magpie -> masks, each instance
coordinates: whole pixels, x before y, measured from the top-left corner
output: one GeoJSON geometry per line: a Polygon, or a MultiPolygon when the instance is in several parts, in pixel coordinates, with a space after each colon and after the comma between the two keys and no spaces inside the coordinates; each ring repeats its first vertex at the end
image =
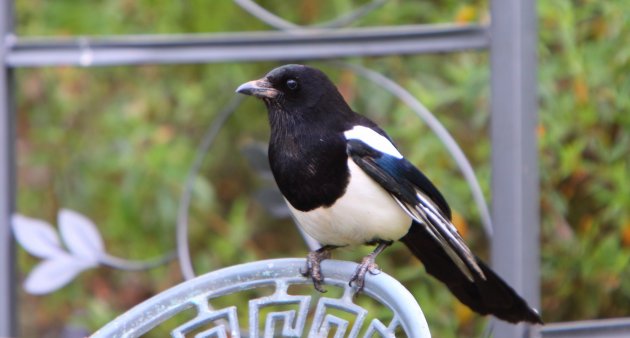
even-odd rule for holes
{"type": "Polygon", "coordinates": [[[427,272],[445,284],[460,301],[480,314],[490,314],[509,322],[543,323],[539,314],[505,282],[469,249],[451,221],[451,210],[444,197],[427,177],[403,157],[387,134],[371,120],[353,111],[328,77],[320,70],[302,65],[290,64],[273,69],[262,78],[242,84],[235,92],[260,98],[267,108],[271,131],[268,153],[269,162],[275,180],[298,226],[320,243],[321,248],[308,254],[305,276],[311,278],[316,289],[323,293],[320,263],[331,256],[331,250],[340,247],[356,245],[376,245],[375,249],[361,261],[349,283],[362,291],[366,273],[377,273],[376,256],[395,241],[403,242],[416,257],[422,261],[427,272]]]}

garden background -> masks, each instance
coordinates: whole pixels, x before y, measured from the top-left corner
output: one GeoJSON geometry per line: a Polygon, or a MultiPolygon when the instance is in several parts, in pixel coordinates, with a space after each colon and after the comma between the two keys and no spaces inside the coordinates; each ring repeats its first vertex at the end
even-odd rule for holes
{"type": "MultiPolygon", "coordinates": [[[[175,248],[174,226],[183,183],[208,124],[232,98],[239,83],[259,77],[278,63],[250,63],[83,68],[70,67],[16,70],[18,212],[55,223],[60,208],[74,209],[94,220],[105,240],[108,253],[137,260],[161,255],[175,248]]],[[[538,1],[539,24],[539,139],[541,203],[541,309],[546,322],[630,316],[630,64],[630,4],[626,1],[538,1]]],[[[247,261],[277,257],[304,257],[307,249],[291,221],[274,219],[253,197],[258,189],[266,184],[248,164],[242,150],[253,143],[267,141],[268,127],[263,106],[249,98],[226,124],[203,164],[203,174],[195,181],[190,220],[190,243],[196,271],[203,272],[247,261]]],[[[16,0],[16,32],[22,36],[206,33],[270,29],[230,1],[110,0],[106,1],[16,0]]],[[[490,190],[489,99],[488,53],[475,51],[451,54],[350,59],[393,78],[422,101],[451,132],[473,164],[487,198],[490,190]]],[[[176,262],[144,272],[128,272],[102,268],[87,271],[61,290],[41,297],[20,292],[20,329],[23,337],[57,337],[72,327],[93,331],[137,303],[183,280],[176,262]]],[[[378,121],[399,144],[403,153],[438,185],[454,209],[456,224],[473,250],[488,258],[487,243],[469,189],[440,141],[400,102],[371,83],[323,62],[308,63],[323,69],[333,78],[354,109],[378,121]]],[[[436,337],[481,336],[487,321],[458,303],[441,284],[432,279],[402,245],[395,245],[379,258],[379,265],[409,288],[417,298],[436,337]]],[[[391,1],[354,24],[360,26],[489,21],[486,1],[391,1]]],[[[307,24],[334,18],[368,1],[267,0],[258,2],[273,12],[296,23],[307,24]]],[[[19,268],[22,281],[37,260],[20,249],[19,268]]],[[[336,252],[335,258],[357,260],[370,249],[336,252]]]]}

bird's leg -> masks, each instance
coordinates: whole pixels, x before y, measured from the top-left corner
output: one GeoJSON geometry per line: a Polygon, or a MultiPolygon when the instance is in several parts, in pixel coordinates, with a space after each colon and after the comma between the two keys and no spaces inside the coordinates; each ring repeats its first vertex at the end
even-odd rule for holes
{"type": "Polygon", "coordinates": [[[392,244],[392,241],[385,241],[379,240],[377,246],[373,252],[363,258],[361,264],[357,268],[352,278],[350,279],[349,284],[351,287],[354,282],[357,288],[357,294],[363,290],[365,283],[365,276],[367,272],[374,275],[380,272],[376,263],[375,264],[375,259],[384,249],[392,244]]]}
{"type": "Polygon", "coordinates": [[[300,271],[304,277],[311,277],[315,290],[323,293],[327,291],[321,287],[324,279],[323,275],[321,273],[321,262],[326,259],[329,259],[331,256],[330,250],[334,249],[336,246],[325,245],[318,249],[319,250],[309,252],[306,261],[306,271],[300,271]]]}

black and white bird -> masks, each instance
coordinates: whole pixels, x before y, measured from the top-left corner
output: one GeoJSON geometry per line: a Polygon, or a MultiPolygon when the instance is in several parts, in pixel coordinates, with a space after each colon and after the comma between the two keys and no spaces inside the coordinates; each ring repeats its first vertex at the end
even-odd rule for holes
{"type": "Polygon", "coordinates": [[[306,275],[312,278],[315,288],[323,292],[320,262],[330,257],[330,252],[333,248],[356,245],[376,245],[376,249],[363,259],[350,282],[362,290],[366,273],[376,271],[375,257],[395,241],[401,241],[422,261],[427,272],[445,284],[460,301],[478,313],[489,314],[510,322],[542,323],[539,314],[492,270],[471,252],[451,221],[451,210],[443,196],[425,175],[404,158],[384,131],[369,119],[353,111],[333,84],[322,71],[306,66],[290,64],[274,69],[260,79],[244,83],[235,91],[262,99],[267,107],[271,130],[269,149],[269,162],[276,182],[299,226],[322,245],[319,249],[308,254],[306,275]]]}

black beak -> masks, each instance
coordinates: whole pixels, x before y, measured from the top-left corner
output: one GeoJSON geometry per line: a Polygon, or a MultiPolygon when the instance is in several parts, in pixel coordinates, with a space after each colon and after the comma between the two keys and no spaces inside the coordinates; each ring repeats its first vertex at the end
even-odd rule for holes
{"type": "Polygon", "coordinates": [[[267,98],[272,99],[276,97],[279,92],[273,88],[271,84],[266,78],[262,78],[262,79],[250,81],[243,84],[239,86],[236,90],[237,93],[254,96],[260,98],[267,98]]]}

